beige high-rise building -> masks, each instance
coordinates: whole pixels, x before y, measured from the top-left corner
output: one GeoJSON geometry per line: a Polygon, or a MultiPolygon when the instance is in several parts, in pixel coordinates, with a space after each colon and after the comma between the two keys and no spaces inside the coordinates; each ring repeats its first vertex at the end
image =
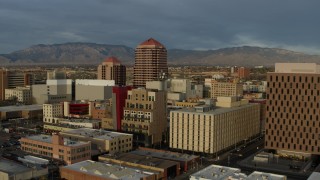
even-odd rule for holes
{"type": "Polygon", "coordinates": [[[219,82],[213,81],[211,83],[211,91],[210,89],[211,94],[211,98],[222,97],[240,96],[244,95],[243,94],[243,85],[239,83],[220,82],[219,82]]]}
{"type": "Polygon", "coordinates": [[[260,130],[260,108],[259,104],[249,104],[247,100],[237,101],[237,97],[218,97],[216,105],[217,107],[213,108],[209,106],[200,106],[193,108],[188,108],[177,110],[172,110],[170,113],[170,123],[169,144],[170,148],[196,152],[201,152],[211,154],[219,152],[227,148],[236,147],[236,144],[243,142],[248,141],[253,137],[259,134],[260,130]]]}
{"type": "Polygon", "coordinates": [[[127,85],[126,84],[126,67],[123,65],[121,63],[116,57],[110,57],[108,58],[98,66],[98,79],[107,80],[115,80],[115,84],[121,86],[127,85]]]}
{"type": "Polygon", "coordinates": [[[145,87],[146,85],[146,81],[151,81],[155,80],[164,79],[166,78],[168,74],[167,57],[167,51],[165,47],[160,43],[151,37],[150,39],[146,40],[136,47],[135,52],[135,59],[133,87],[145,87]]]}
{"type": "Polygon", "coordinates": [[[267,107],[265,133],[265,147],[269,149],[275,149],[279,154],[294,155],[303,158],[310,156],[311,154],[320,155],[320,136],[319,132],[320,124],[319,117],[320,109],[320,65],[313,63],[276,63],[275,72],[269,73],[267,75],[267,80],[268,84],[267,91],[267,107]]]}
{"type": "Polygon", "coordinates": [[[154,144],[160,144],[162,140],[162,137],[166,131],[167,126],[166,99],[166,95],[165,91],[151,90],[146,89],[142,88],[137,88],[139,89],[134,89],[128,92],[127,98],[125,102],[124,114],[124,118],[121,123],[123,132],[128,132],[134,134],[134,141],[135,145],[140,145],[148,147],[154,144]]]}

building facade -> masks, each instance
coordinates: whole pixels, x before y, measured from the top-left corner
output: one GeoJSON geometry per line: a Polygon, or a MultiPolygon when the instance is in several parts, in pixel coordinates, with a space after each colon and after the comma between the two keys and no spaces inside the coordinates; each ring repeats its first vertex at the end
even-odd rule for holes
{"type": "Polygon", "coordinates": [[[320,138],[319,131],[320,123],[319,119],[320,105],[320,66],[313,63],[277,63],[276,65],[275,72],[267,74],[268,87],[267,90],[267,100],[266,105],[267,107],[265,133],[265,148],[277,150],[278,153],[283,154],[293,154],[299,156],[300,158],[304,158],[312,154],[320,155],[320,138]]]}
{"type": "Polygon", "coordinates": [[[53,104],[43,104],[43,122],[46,123],[52,123],[54,124],[59,122],[59,118],[63,118],[64,111],[62,103],[55,103],[53,104]]]}
{"type": "Polygon", "coordinates": [[[243,85],[238,83],[219,82],[216,82],[212,81],[211,86],[211,98],[222,97],[240,96],[244,95],[243,94],[243,85]]]}
{"type": "Polygon", "coordinates": [[[242,79],[243,78],[248,78],[250,74],[250,70],[248,68],[244,67],[240,67],[239,69],[238,67],[238,77],[242,79]]]}
{"type": "Polygon", "coordinates": [[[146,40],[136,47],[135,52],[135,62],[134,69],[133,86],[136,87],[145,87],[146,85],[146,81],[151,81],[155,80],[164,79],[168,75],[167,56],[167,50],[161,43],[151,38],[147,40],[146,40]]]}
{"type": "Polygon", "coordinates": [[[140,88],[128,91],[128,95],[126,101],[125,100],[124,117],[121,123],[122,127],[122,131],[132,133],[134,134],[134,139],[135,145],[140,146],[150,146],[154,144],[161,144],[162,138],[166,131],[167,126],[166,105],[166,95],[165,91],[151,90],[140,88]]]}
{"type": "Polygon", "coordinates": [[[39,135],[23,137],[20,140],[22,150],[29,153],[36,154],[44,156],[51,158],[62,160],[67,164],[71,164],[82,161],[91,159],[91,142],[72,141],[56,134],[51,135],[53,136],[45,135],[39,135]]]}
{"type": "Polygon", "coordinates": [[[58,103],[62,101],[72,101],[74,98],[74,85],[72,80],[71,79],[67,79],[63,80],[64,79],[60,79],[58,80],[48,80],[47,79],[46,84],[40,84],[32,85],[32,95],[33,103],[36,104],[54,103],[58,103]]]}
{"type": "Polygon", "coordinates": [[[114,80],[116,85],[123,86],[127,85],[126,84],[126,67],[123,65],[121,63],[116,57],[108,57],[103,63],[98,66],[98,79],[107,80],[114,80]]]}
{"type": "Polygon", "coordinates": [[[5,89],[5,100],[15,100],[20,103],[25,104],[32,104],[32,93],[30,87],[17,87],[13,89],[5,89]]]}
{"type": "Polygon", "coordinates": [[[111,98],[112,90],[113,86],[115,86],[115,81],[113,80],[94,80],[86,79],[80,80],[82,79],[77,79],[75,82],[75,100],[89,100],[87,101],[104,100],[109,99],[111,98]],[[89,92],[95,92],[93,93],[87,93],[89,92]]]}
{"type": "Polygon", "coordinates": [[[18,87],[23,87],[28,86],[34,84],[34,76],[31,74],[18,72],[10,71],[6,69],[0,69],[0,100],[5,100],[5,89],[10,89],[18,87]]]}
{"type": "Polygon", "coordinates": [[[80,129],[75,129],[67,131],[61,132],[60,134],[64,137],[72,140],[91,141],[92,145],[92,154],[97,155],[95,154],[107,153],[105,152],[112,154],[120,152],[128,152],[132,150],[132,142],[133,138],[132,134],[122,133],[109,131],[85,128],[78,128],[80,129]]]}
{"type": "Polygon", "coordinates": [[[240,142],[244,142],[259,134],[260,130],[260,108],[258,104],[249,104],[248,101],[236,101],[236,98],[229,97],[220,99],[218,98],[217,106],[214,110],[209,106],[200,106],[193,108],[188,108],[177,110],[172,110],[170,113],[170,131],[169,144],[170,148],[203,153],[211,154],[219,152],[227,148],[234,147],[240,142]]]}

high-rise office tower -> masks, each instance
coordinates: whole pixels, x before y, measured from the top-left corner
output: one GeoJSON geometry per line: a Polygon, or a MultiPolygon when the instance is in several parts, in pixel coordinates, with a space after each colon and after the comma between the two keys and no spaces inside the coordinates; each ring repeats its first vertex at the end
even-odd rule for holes
{"type": "Polygon", "coordinates": [[[315,63],[277,63],[275,67],[275,72],[269,73],[267,75],[268,86],[267,89],[267,108],[265,132],[265,148],[276,150],[278,154],[294,155],[303,158],[308,157],[312,154],[320,155],[320,136],[319,132],[320,128],[320,65],[316,65],[315,63]]]}
{"type": "Polygon", "coordinates": [[[136,47],[135,54],[134,78],[133,82],[133,86],[136,87],[145,87],[146,83],[146,81],[151,81],[156,80],[163,79],[168,75],[167,56],[167,50],[161,43],[151,38],[147,40],[146,40],[136,47]]]}
{"type": "Polygon", "coordinates": [[[126,67],[123,65],[121,63],[116,57],[109,57],[100,65],[98,67],[98,79],[109,80],[115,80],[115,84],[121,86],[127,85],[126,84],[126,67]]]}
{"type": "Polygon", "coordinates": [[[18,72],[10,71],[6,69],[0,69],[0,100],[4,100],[5,98],[5,89],[9,89],[19,87],[21,87],[34,84],[34,78],[32,74],[18,72]]]}

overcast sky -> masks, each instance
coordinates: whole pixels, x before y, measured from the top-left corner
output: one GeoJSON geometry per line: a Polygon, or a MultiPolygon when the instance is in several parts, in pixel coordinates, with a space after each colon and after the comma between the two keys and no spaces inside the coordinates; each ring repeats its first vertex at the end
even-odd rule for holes
{"type": "Polygon", "coordinates": [[[152,36],[168,48],[187,49],[198,49],[203,50],[246,45],[266,47],[275,47],[304,52],[311,54],[320,54],[320,0],[314,0],[26,0],[25,0],[0,0],[0,53],[6,53],[25,48],[37,44],[49,44],[71,42],[87,42],[109,44],[118,44],[133,47],[152,36]]]}

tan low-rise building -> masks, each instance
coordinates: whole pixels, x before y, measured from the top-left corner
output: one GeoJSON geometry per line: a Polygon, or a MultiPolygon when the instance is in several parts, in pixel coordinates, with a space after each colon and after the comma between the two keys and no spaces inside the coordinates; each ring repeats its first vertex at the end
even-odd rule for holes
{"type": "Polygon", "coordinates": [[[52,136],[46,135],[38,135],[23,137],[20,139],[21,145],[21,149],[26,152],[43,156],[56,159],[63,160],[67,164],[71,164],[82,161],[86,160],[91,159],[91,142],[75,141],[65,138],[57,134],[53,134],[52,136]]]}
{"type": "Polygon", "coordinates": [[[47,132],[61,132],[70,130],[74,129],[83,128],[100,129],[101,127],[101,122],[100,120],[86,119],[74,119],[57,118],[58,122],[59,123],[52,124],[54,123],[45,123],[44,126],[44,130],[47,132]]]}
{"type": "Polygon", "coordinates": [[[211,98],[224,97],[241,96],[243,95],[243,85],[239,83],[220,82],[213,81],[211,81],[210,91],[211,93],[211,98]]]}
{"type": "Polygon", "coordinates": [[[156,180],[156,173],[149,171],[145,171],[139,168],[132,168],[114,164],[97,162],[89,160],[67,166],[61,167],[60,168],[61,179],[76,180],[86,180],[90,179],[95,180],[113,180],[117,179],[130,180],[156,180]]]}
{"type": "Polygon", "coordinates": [[[76,129],[65,131],[59,133],[64,137],[73,140],[90,141],[92,144],[92,154],[94,155],[104,153],[108,153],[112,154],[120,152],[128,152],[132,150],[132,145],[133,135],[131,134],[115,132],[102,130],[101,128],[100,130],[85,128],[78,128],[80,129],[76,129]]]}
{"type": "Polygon", "coordinates": [[[0,119],[2,120],[18,118],[33,119],[41,120],[43,114],[43,110],[42,105],[17,105],[15,106],[6,106],[0,107],[0,119]]]}
{"type": "Polygon", "coordinates": [[[260,131],[260,108],[259,104],[249,104],[247,100],[243,101],[236,101],[236,98],[230,97],[222,97],[224,98],[219,98],[214,108],[207,106],[200,106],[193,108],[188,108],[170,111],[170,125],[169,144],[170,148],[196,152],[201,152],[211,154],[219,152],[229,147],[234,147],[237,143],[248,141],[252,137],[258,135],[260,131]]]}
{"type": "Polygon", "coordinates": [[[5,99],[8,100],[15,100],[20,103],[27,104],[32,104],[32,95],[31,88],[29,87],[17,87],[13,89],[5,89],[5,99]]]}

